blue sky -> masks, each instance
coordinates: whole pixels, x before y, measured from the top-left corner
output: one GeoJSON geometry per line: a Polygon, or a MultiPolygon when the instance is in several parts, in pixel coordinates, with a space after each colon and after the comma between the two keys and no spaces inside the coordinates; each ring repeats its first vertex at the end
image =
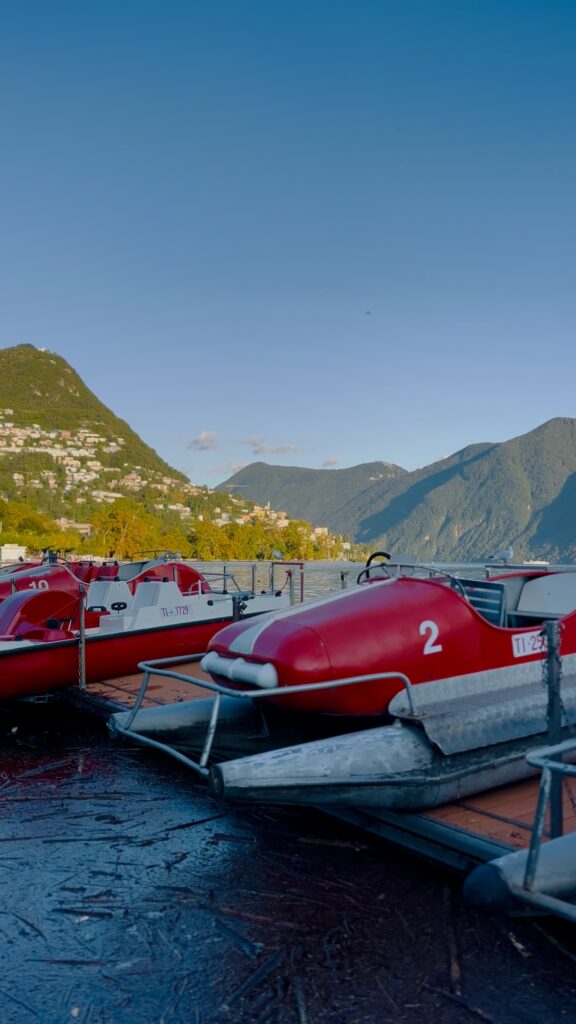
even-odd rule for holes
{"type": "Polygon", "coordinates": [[[8,0],[0,14],[0,348],[28,342],[63,355],[100,399],[193,482],[214,485],[255,459],[286,465],[343,467],[381,458],[413,470],[477,441],[507,440],[554,416],[576,416],[576,199],[576,4],[571,0],[284,0],[109,0],[42,3],[8,0]]]}

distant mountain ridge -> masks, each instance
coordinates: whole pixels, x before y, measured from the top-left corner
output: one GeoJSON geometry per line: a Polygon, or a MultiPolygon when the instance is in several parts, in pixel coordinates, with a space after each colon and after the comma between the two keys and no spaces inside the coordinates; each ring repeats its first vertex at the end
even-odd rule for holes
{"type": "MultiPolygon", "coordinates": [[[[291,518],[300,518],[319,526],[327,526],[332,530],[331,523],[348,521],[347,507],[351,506],[353,518],[355,514],[355,502],[376,483],[380,481],[389,482],[406,475],[407,471],[398,466],[383,462],[373,462],[342,470],[313,469],[275,466],[259,462],[247,466],[215,489],[239,494],[262,505],[269,503],[274,509],[286,511],[291,518]],[[254,498],[256,492],[260,497],[254,498]]],[[[337,530],[348,535],[350,530],[337,530]]]]}
{"type": "MultiPolygon", "coordinates": [[[[423,560],[454,561],[482,559],[512,545],[515,559],[542,558],[557,561],[576,560],[576,419],[557,418],[506,442],[473,444],[436,463],[412,472],[382,460],[345,469],[319,470],[252,463],[218,486],[218,491],[241,495],[246,501],[286,512],[290,518],[304,520],[373,547],[411,554],[423,560]]],[[[78,521],[102,502],[133,494],[149,508],[179,509],[201,490],[165,462],[134,431],[94,396],[66,361],[54,353],[27,344],[0,350],[0,500],[23,501],[54,516],[73,514],[78,521]]]]}
{"type": "Polygon", "coordinates": [[[291,517],[301,518],[375,547],[411,554],[423,560],[454,561],[486,558],[512,545],[515,558],[541,558],[559,562],[576,559],[576,419],[555,417],[526,434],[504,442],[474,444],[434,464],[412,472],[384,463],[371,463],[344,470],[312,470],[255,463],[243,469],[218,486],[220,491],[239,492],[247,499],[285,509],[291,517]]]}

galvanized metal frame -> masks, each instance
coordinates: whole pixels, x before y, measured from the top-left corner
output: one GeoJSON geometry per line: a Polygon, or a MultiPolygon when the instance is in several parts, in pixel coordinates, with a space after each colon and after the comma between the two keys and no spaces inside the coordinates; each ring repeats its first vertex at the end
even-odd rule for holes
{"type": "Polygon", "coordinates": [[[140,663],[138,669],[144,673],[142,682],[137,695],[136,700],[124,725],[115,724],[116,732],[140,743],[162,750],[197,772],[205,778],[208,774],[207,766],[217,728],[221,700],[223,696],[252,701],[262,700],[271,697],[289,697],[296,693],[318,691],[392,678],[400,679],[406,688],[413,712],[412,693],[413,685],[407,676],[399,672],[388,672],[357,676],[341,679],[268,690],[238,690],[169,669],[169,665],[197,662],[204,658],[204,653],[192,656],[161,659],[140,663]],[[197,762],[178,751],[172,746],[142,735],[131,728],[143,702],[150,678],[154,675],[200,687],[214,694],[214,701],[200,758],[197,762]]]}

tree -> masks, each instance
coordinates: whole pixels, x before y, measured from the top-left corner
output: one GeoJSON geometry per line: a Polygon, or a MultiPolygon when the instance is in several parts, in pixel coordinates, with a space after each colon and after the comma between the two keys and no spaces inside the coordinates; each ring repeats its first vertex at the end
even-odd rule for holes
{"type": "Polygon", "coordinates": [[[310,536],[310,525],[304,522],[296,520],[292,520],[283,528],[276,533],[278,546],[278,550],[280,550],[286,560],[309,560],[314,558],[314,546],[310,536]]]}
{"type": "Polygon", "coordinates": [[[134,557],[139,554],[162,549],[162,522],[144,509],[134,499],[120,499],[113,504],[101,508],[94,514],[93,523],[95,530],[91,542],[95,554],[109,556],[113,554],[116,558],[123,559],[134,557]]]}
{"type": "Polygon", "coordinates": [[[49,517],[37,512],[28,505],[22,502],[9,502],[6,507],[6,511],[3,517],[3,530],[25,534],[38,534],[56,530],[55,522],[49,517]]]}
{"type": "Polygon", "coordinates": [[[196,521],[187,537],[191,558],[202,561],[209,560],[217,560],[227,557],[224,552],[225,537],[219,527],[208,521],[196,521]]]}

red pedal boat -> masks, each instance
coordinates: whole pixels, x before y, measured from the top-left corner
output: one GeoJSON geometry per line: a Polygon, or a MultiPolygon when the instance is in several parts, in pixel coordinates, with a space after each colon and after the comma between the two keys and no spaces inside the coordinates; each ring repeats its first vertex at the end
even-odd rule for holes
{"type": "Polygon", "coordinates": [[[547,646],[541,630],[546,619],[558,619],[561,629],[561,650],[566,671],[574,671],[576,652],[576,571],[525,570],[508,572],[495,578],[469,579],[442,574],[427,578],[397,573],[369,564],[356,587],[267,616],[253,623],[239,622],[222,629],[212,640],[202,666],[218,683],[274,690],[271,703],[286,709],[345,716],[380,716],[386,713],[392,697],[405,687],[404,676],[414,685],[449,679],[453,687],[473,678],[496,688],[501,676],[516,677],[519,684],[540,679],[547,646]],[[352,685],[288,693],[292,688],[358,678],[352,685]]]}
{"type": "Polygon", "coordinates": [[[250,591],[215,590],[204,576],[186,563],[174,560],[158,559],[149,562],[94,566],[90,562],[74,573],[68,565],[50,564],[19,572],[0,585],[10,589],[0,604],[0,698],[36,695],[79,683],[119,677],[135,671],[142,660],[204,652],[213,633],[240,615],[252,616],[289,605],[289,595],[281,592],[255,594],[250,591]]]}
{"type": "Polygon", "coordinates": [[[101,563],[86,559],[70,560],[60,559],[51,553],[41,561],[5,566],[0,572],[0,602],[16,591],[45,590],[54,589],[78,596],[86,591],[87,585],[94,580],[119,579],[127,582],[132,592],[142,578],[172,578],[185,590],[197,582],[199,575],[194,569],[182,562],[165,555],[154,559],[124,562],[108,561],[101,563]]]}
{"type": "MultiPolygon", "coordinates": [[[[201,665],[214,681],[206,686],[218,695],[158,709],[139,707],[111,716],[110,731],[147,742],[202,752],[200,760],[186,762],[207,779],[214,795],[232,800],[321,805],[340,804],[402,810],[430,807],[527,777],[536,770],[525,761],[528,751],[547,742],[548,723],[556,721],[557,742],[576,736],[576,571],[509,570],[496,578],[462,578],[412,566],[407,574],[374,567],[370,561],[355,587],[289,609],[225,627],[212,638],[201,665]],[[542,685],[544,667],[549,675],[560,654],[564,674],[561,700],[542,685]]],[[[158,663],[146,666],[149,677],[165,667],[158,663]]]]}

